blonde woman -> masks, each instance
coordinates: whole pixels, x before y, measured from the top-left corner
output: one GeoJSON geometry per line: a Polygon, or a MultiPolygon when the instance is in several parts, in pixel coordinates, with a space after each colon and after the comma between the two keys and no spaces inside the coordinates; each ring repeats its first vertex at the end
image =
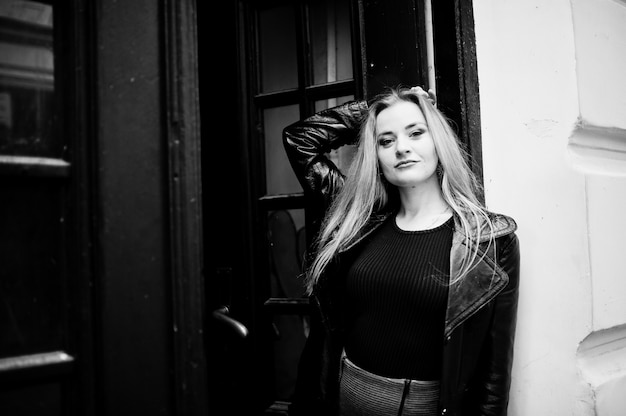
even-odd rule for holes
{"type": "Polygon", "coordinates": [[[455,135],[443,114],[434,106],[433,98],[418,87],[391,89],[368,103],[355,101],[327,110],[285,128],[284,144],[293,169],[310,198],[324,214],[305,276],[312,307],[310,332],[300,360],[298,379],[289,415],[507,415],[518,294],[519,252],[514,219],[488,211],[478,199],[478,185],[455,135]],[[359,144],[348,173],[344,176],[327,157],[328,151],[355,142],[359,144]]]}

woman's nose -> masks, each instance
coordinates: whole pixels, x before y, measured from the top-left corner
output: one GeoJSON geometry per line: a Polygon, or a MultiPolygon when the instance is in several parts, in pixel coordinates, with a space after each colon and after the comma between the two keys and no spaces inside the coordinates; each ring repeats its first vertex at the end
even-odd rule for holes
{"type": "Polygon", "coordinates": [[[401,135],[401,136],[397,137],[396,142],[396,153],[399,154],[403,154],[408,152],[411,150],[408,138],[401,135]]]}

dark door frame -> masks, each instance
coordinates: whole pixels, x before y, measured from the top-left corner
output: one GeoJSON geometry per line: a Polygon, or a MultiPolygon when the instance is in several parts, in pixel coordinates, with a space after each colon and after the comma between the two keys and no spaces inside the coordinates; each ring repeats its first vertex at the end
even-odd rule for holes
{"type": "Polygon", "coordinates": [[[205,320],[204,253],[203,241],[200,113],[198,69],[198,39],[195,0],[166,0],[164,4],[165,81],[166,85],[165,102],[167,106],[166,128],[168,165],[170,257],[173,339],[175,402],[176,415],[208,415],[206,351],[204,339],[205,320]]]}
{"type": "MultiPolygon", "coordinates": [[[[434,55],[439,108],[452,120],[462,144],[470,157],[470,165],[480,184],[483,185],[483,172],[479,85],[476,50],[473,9],[473,0],[436,1],[432,0],[433,25],[435,50],[434,55]]],[[[484,200],[484,195],[479,196],[484,200]]]]}
{"type": "Polygon", "coordinates": [[[196,2],[191,0],[140,1],[122,4],[111,0],[102,0],[92,9],[96,44],[92,45],[96,87],[94,92],[96,148],[94,170],[96,178],[96,324],[98,335],[97,402],[101,416],[132,413],[208,415],[208,392],[204,326],[205,320],[200,152],[200,128],[197,61],[196,2]]]}

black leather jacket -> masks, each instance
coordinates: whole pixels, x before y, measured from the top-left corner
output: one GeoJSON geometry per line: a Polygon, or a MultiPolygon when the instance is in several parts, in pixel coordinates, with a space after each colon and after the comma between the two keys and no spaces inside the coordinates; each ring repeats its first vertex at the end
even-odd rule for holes
{"type": "MultiPolygon", "coordinates": [[[[481,229],[480,248],[482,259],[464,279],[450,285],[444,332],[444,345],[439,409],[440,415],[507,415],[518,298],[519,272],[519,251],[515,220],[503,215],[491,214],[494,227],[495,243],[489,244],[489,230],[484,230],[484,224],[472,224],[481,229]]],[[[358,241],[342,251],[321,277],[310,298],[312,305],[310,331],[300,362],[295,394],[290,409],[290,415],[332,415],[336,413],[340,357],[343,349],[341,310],[343,277],[352,260],[369,236],[382,224],[389,214],[377,213],[371,219],[358,241]]],[[[367,103],[355,101],[319,113],[305,120],[294,123],[284,130],[284,144],[290,161],[306,193],[322,204],[328,204],[333,195],[343,184],[343,175],[325,155],[332,149],[355,142],[361,122],[366,115],[367,103]]],[[[451,276],[459,269],[463,250],[463,234],[455,231],[451,251],[451,276]]],[[[455,217],[455,230],[461,229],[455,217]]]]}

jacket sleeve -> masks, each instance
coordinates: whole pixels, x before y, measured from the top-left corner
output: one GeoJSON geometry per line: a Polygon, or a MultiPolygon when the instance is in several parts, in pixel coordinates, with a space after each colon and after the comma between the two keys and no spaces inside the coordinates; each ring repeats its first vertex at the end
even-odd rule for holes
{"type": "Polygon", "coordinates": [[[510,390],[514,343],[517,315],[519,284],[519,271],[520,263],[519,242],[516,234],[511,234],[499,241],[503,248],[499,252],[498,264],[509,276],[508,286],[495,298],[491,324],[479,362],[482,368],[480,372],[482,379],[478,383],[479,391],[473,392],[478,403],[479,415],[490,416],[506,416],[510,390]]]}
{"type": "Polygon", "coordinates": [[[367,103],[363,101],[351,101],[339,106],[324,110],[310,117],[292,124],[283,130],[283,143],[289,160],[293,169],[305,192],[312,192],[327,205],[334,194],[343,184],[344,177],[327,155],[332,150],[357,142],[361,124],[367,113],[367,103]]]}

